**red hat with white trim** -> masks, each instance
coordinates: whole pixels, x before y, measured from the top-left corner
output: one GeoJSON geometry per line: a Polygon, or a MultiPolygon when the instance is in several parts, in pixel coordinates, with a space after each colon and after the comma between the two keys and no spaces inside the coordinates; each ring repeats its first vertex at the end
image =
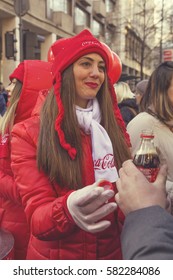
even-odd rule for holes
{"type": "MultiPolygon", "coordinates": [[[[102,43],[96,38],[92,34],[89,30],[85,29],[75,36],[69,38],[65,38],[57,40],[51,47],[54,58],[52,62],[52,72],[53,76],[54,92],[56,97],[56,101],[58,106],[58,115],[55,122],[55,130],[57,131],[59,139],[61,145],[68,153],[71,159],[75,159],[77,153],[75,148],[73,147],[66,141],[64,133],[61,127],[61,124],[64,117],[64,109],[60,94],[61,82],[61,78],[62,72],[79,58],[86,54],[92,53],[96,53],[100,55],[103,59],[105,63],[107,71],[112,65],[110,55],[102,43]]],[[[116,97],[112,83],[108,75],[109,84],[109,88],[111,93],[113,104],[117,109],[117,119],[119,119],[121,123],[120,125],[122,126],[122,119],[119,112],[116,97]]]]}

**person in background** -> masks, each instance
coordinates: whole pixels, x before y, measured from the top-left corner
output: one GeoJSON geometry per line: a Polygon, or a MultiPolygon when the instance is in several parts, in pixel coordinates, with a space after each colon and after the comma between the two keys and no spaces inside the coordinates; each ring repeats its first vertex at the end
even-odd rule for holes
{"type": "Polygon", "coordinates": [[[136,103],[139,107],[140,109],[140,104],[142,97],[146,90],[148,84],[148,80],[146,79],[144,80],[142,80],[137,83],[135,89],[135,95],[136,103]]]}
{"type": "Polygon", "coordinates": [[[6,103],[4,98],[2,94],[0,92],[0,116],[1,118],[4,114],[6,110],[6,103]]]}
{"type": "Polygon", "coordinates": [[[7,88],[8,96],[8,107],[3,117],[0,121],[0,228],[10,231],[14,238],[14,259],[25,259],[26,257],[27,247],[29,239],[29,228],[21,201],[11,168],[11,132],[14,125],[25,119],[30,117],[33,109],[37,100],[39,90],[43,87],[48,88],[51,83],[51,65],[47,62],[27,60],[20,63],[14,70],[9,77],[11,82],[7,88]]]}
{"type": "Polygon", "coordinates": [[[7,106],[8,100],[8,94],[3,84],[3,83],[0,82],[0,92],[3,96],[5,100],[7,106]]]}
{"type": "Polygon", "coordinates": [[[119,82],[114,85],[116,94],[119,108],[126,126],[138,113],[138,106],[137,106],[134,93],[132,92],[129,86],[126,82],[119,82]]]}
{"type": "Polygon", "coordinates": [[[110,63],[110,56],[101,43],[88,30],[84,30],[74,37],[58,40],[52,47],[54,58],[52,70],[53,78],[53,87],[47,96],[41,112],[40,117],[35,115],[31,118],[15,126],[12,133],[12,167],[21,197],[23,206],[31,229],[31,236],[28,248],[27,259],[57,259],[66,260],[97,259],[101,260],[108,259],[122,259],[120,241],[121,223],[123,217],[114,200],[114,195],[116,191],[116,181],[118,177],[118,171],[124,161],[131,157],[129,150],[129,139],[117,105],[114,89],[107,75],[110,63]]]}
{"type": "Polygon", "coordinates": [[[173,218],[167,211],[167,200],[165,182],[166,184],[167,166],[163,165],[160,170],[156,180],[154,183],[150,183],[145,177],[130,160],[124,162],[122,167],[119,172],[120,177],[117,182],[118,193],[115,196],[115,200],[123,212],[126,216],[122,232],[121,239],[123,258],[127,260],[173,260],[173,218]]]}
{"type": "Polygon", "coordinates": [[[3,116],[6,110],[6,101],[4,95],[4,88],[2,83],[0,81],[0,116],[3,116]]]}
{"type": "Polygon", "coordinates": [[[168,61],[162,63],[154,70],[149,79],[147,87],[145,92],[140,103],[141,111],[127,126],[127,130],[130,136],[132,148],[131,149],[133,157],[136,153],[141,141],[140,135],[142,130],[152,130],[154,135],[154,144],[158,152],[160,160],[161,165],[165,163],[167,164],[168,168],[167,180],[166,184],[168,195],[171,201],[170,208],[171,213],[173,213],[173,148],[172,150],[173,144],[173,61],[168,61]]]}

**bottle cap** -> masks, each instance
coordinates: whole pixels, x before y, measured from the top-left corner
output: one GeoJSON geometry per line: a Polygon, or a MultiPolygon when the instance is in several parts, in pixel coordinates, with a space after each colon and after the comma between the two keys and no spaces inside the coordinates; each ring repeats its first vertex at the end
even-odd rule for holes
{"type": "Polygon", "coordinates": [[[148,129],[149,130],[142,130],[140,137],[142,138],[146,138],[153,139],[154,137],[153,131],[148,129]]]}

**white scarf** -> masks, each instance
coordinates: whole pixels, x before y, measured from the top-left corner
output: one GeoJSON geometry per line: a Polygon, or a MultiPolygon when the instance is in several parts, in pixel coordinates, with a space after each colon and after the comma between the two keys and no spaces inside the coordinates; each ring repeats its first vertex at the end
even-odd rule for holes
{"type": "Polygon", "coordinates": [[[94,166],[95,180],[103,179],[107,180],[111,182],[116,182],[118,178],[118,174],[114,162],[113,149],[111,141],[106,131],[100,124],[101,119],[101,115],[98,101],[95,98],[94,100],[90,100],[86,109],[76,106],[76,113],[79,125],[84,130],[86,134],[91,134],[92,148],[92,155],[94,166]]]}

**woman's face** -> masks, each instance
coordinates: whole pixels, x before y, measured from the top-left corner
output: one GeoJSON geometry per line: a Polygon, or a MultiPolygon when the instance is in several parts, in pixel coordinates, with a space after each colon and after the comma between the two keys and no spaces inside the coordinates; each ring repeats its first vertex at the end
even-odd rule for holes
{"type": "Polygon", "coordinates": [[[172,78],[170,86],[168,89],[168,97],[173,107],[173,78],[172,78]]]}
{"type": "Polygon", "coordinates": [[[12,79],[11,83],[6,87],[6,90],[8,94],[8,101],[9,101],[12,95],[12,93],[17,81],[16,79],[12,79]]]}
{"type": "Polygon", "coordinates": [[[105,77],[105,64],[102,58],[99,54],[93,53],[89,54],[87,54],[78,59],[73,65],[73,71],[75,80],[76,92],[76,105],[86,109],[88,101],[95,98],[98,92],[104,81],[105,77]]]}

